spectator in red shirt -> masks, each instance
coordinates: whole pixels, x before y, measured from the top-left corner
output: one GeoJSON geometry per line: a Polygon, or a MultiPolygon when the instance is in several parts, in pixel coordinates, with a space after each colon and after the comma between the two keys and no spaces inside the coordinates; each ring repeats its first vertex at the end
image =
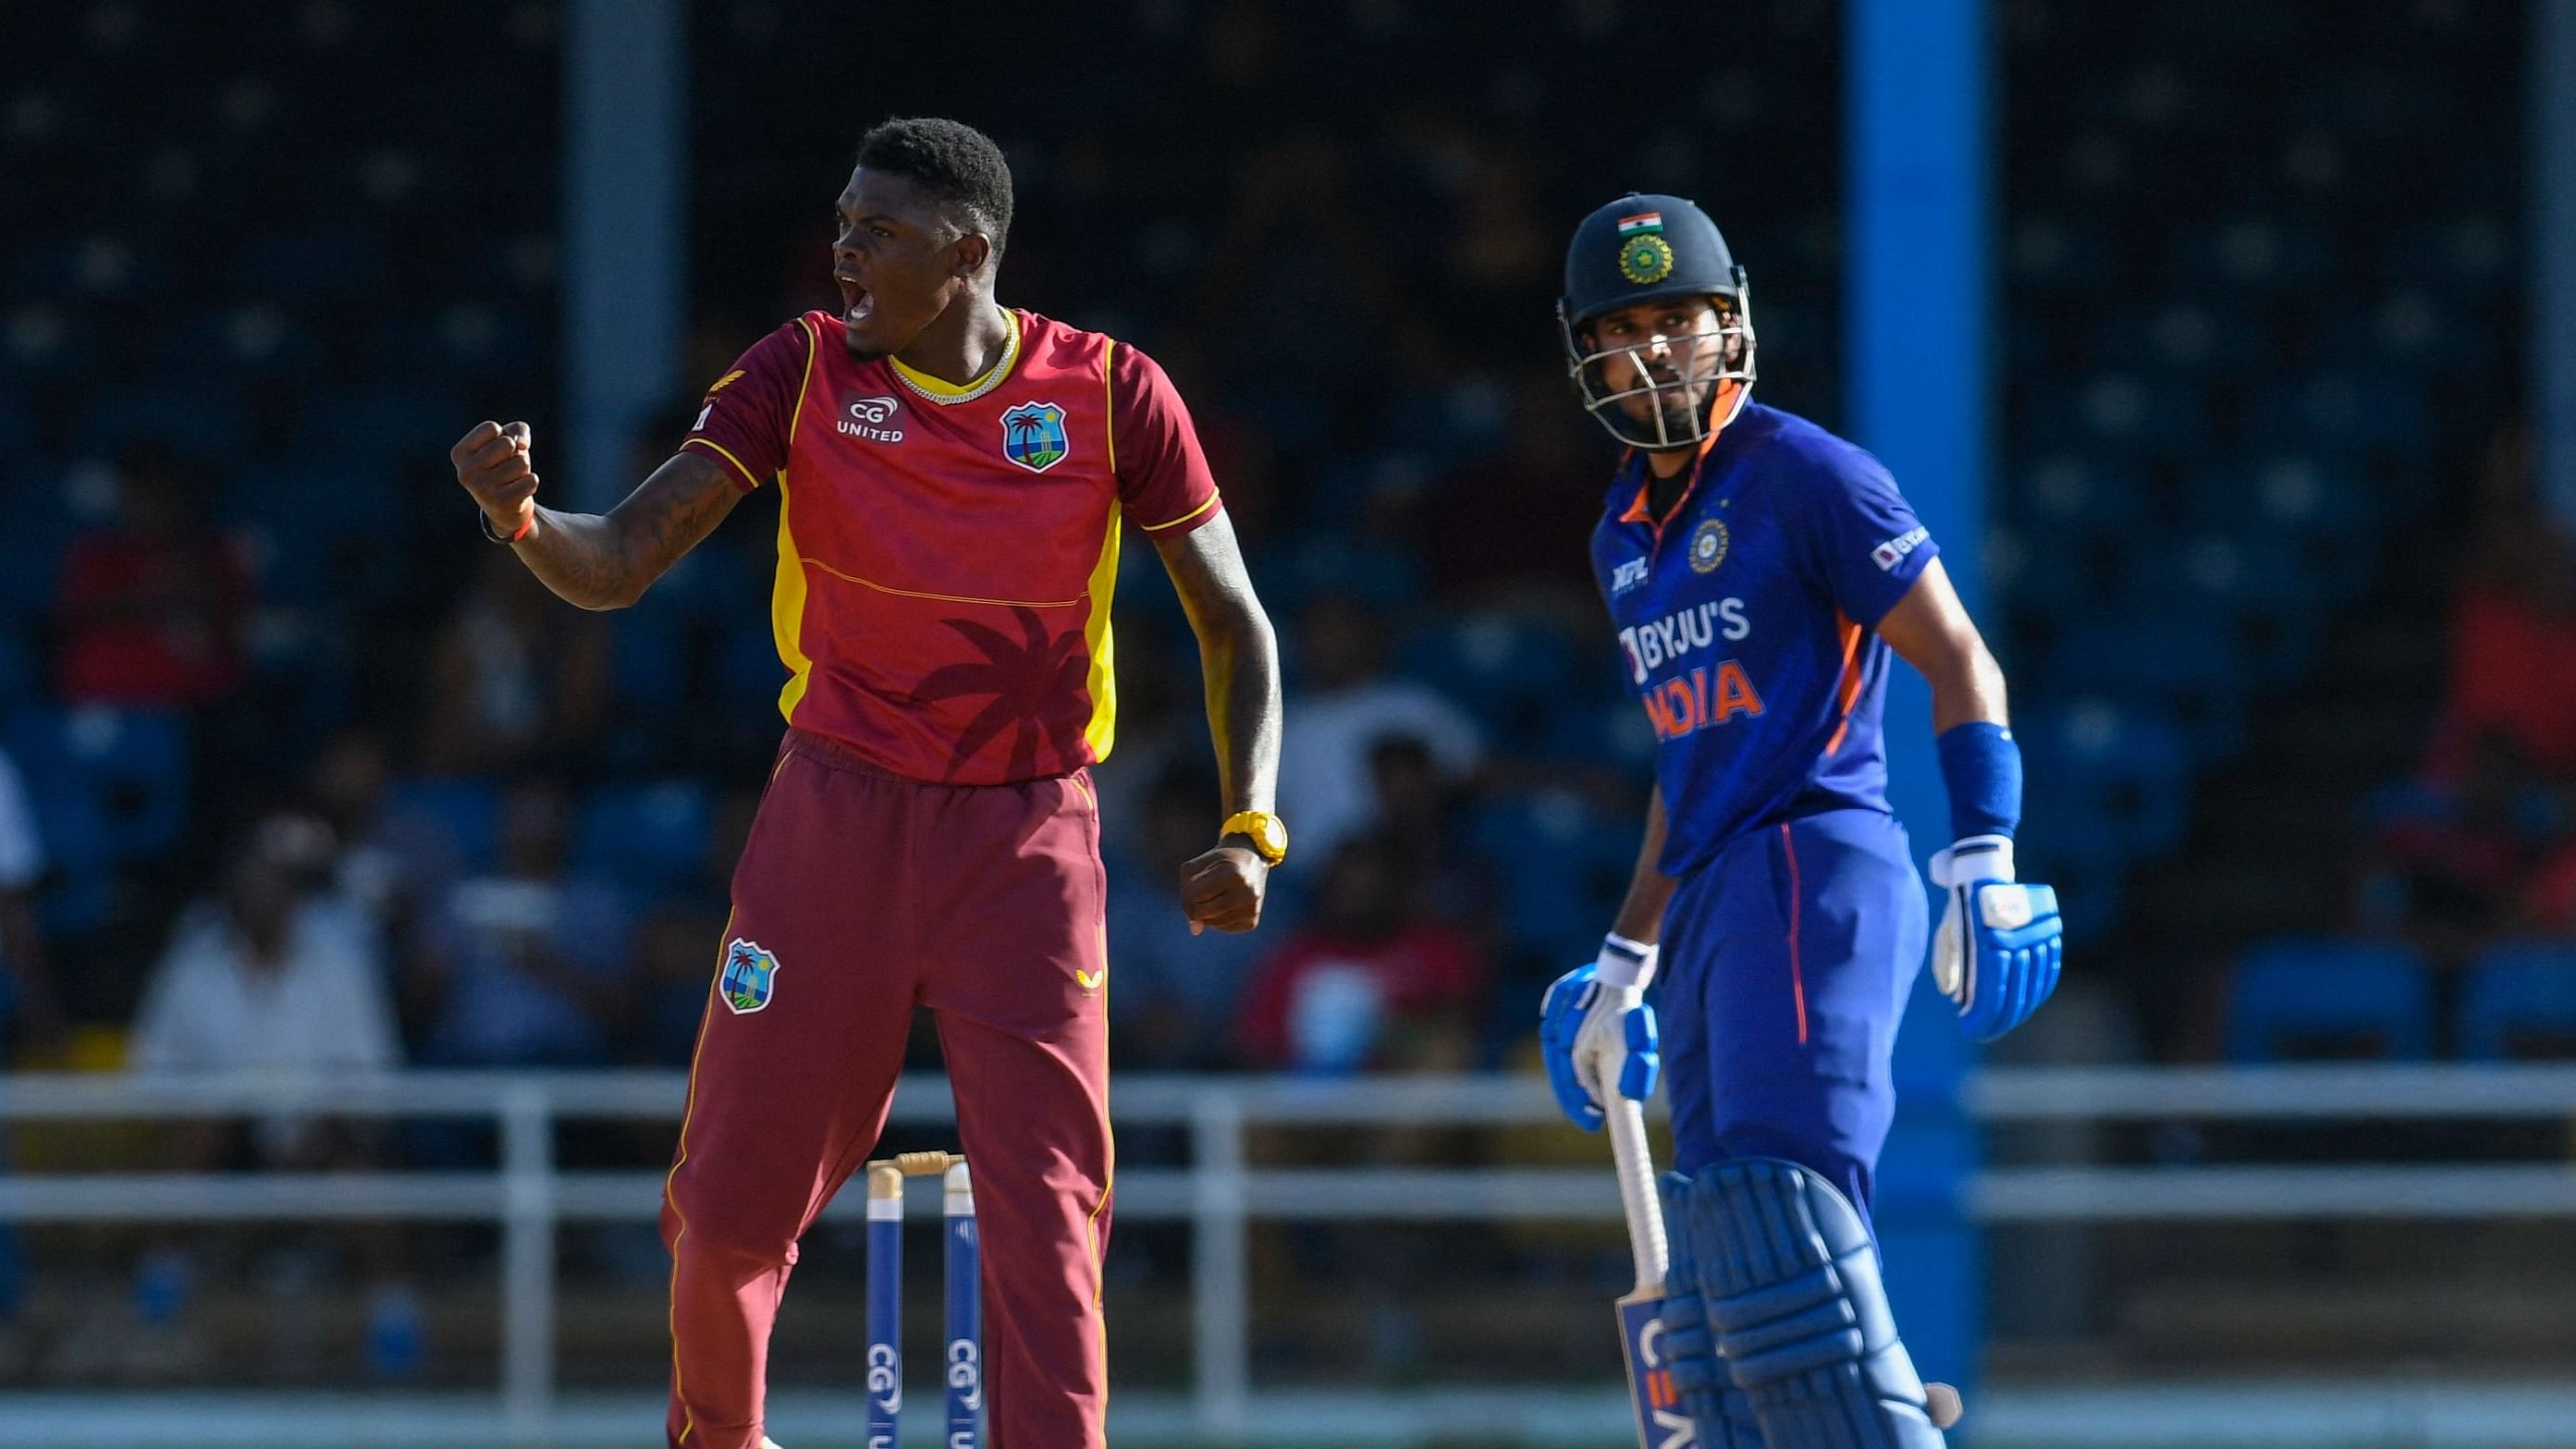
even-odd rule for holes
{"type": "Polygon", "coordinates": [[[2502,734],[2519,747],[2542,774],[2562,780],[2576,778],[2576,692],[2566,682],[2576,675],[2576,542],[2525,507],[2513,509],[2491,528],[2455,610],[2450,676],[2431,763],[2435,776],[2449,778],[2466,767],[2471,746],[2484,733],[2502,734]]]}
{"type": "Polygon", "coordinates": [[[1487,983],[1488,968],[1471,940],[1456,929],[1427,919],[1407,888],[1407,866],[1392,840],[1369,835],[1344,844],[1325,871],[1310,922],[1257,968],[1246,997],[1241,1029],[1245,1055],[1255,1066],[1327,1073],[1414,1067],[1433,1062],[1458,1067],[1487,983]]]}
{"type": "Polygon", "coordinates": [[[137,448],[120,458],[120,507],[117,522],[74,541],[64,567],[57,612],[63,640],[60,662],[61,693],[74,702],[174,708],[205,705],[228,693],[240,676],[239,632],[251,604],[249,573],[232,539],[207,527],[200,503],[211,484],[202,469],[160,448],[137,448]]]}

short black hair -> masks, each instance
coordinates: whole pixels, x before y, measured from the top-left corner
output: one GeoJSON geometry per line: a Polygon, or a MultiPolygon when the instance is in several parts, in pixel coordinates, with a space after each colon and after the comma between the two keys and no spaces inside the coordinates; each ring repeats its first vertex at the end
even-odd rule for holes
{"type": "Polygon", "coordinates": [[[987,135],[961,122],[932,116],[887,119],[868,131],[859,144],[857,166],[903,176],[950,208],[968,228],[988,236],[996,259],[1004,248],[1014,206],[1009,168],[999,147],[987,135]]]}

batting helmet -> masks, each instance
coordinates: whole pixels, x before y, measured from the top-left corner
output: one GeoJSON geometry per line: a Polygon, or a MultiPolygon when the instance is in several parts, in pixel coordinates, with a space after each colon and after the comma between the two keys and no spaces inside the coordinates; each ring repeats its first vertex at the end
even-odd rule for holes
{"type": "Polygon", "coordinates": [[[1746,271],[1735,262],[1713,221],[1684,197],[1631,193],[1594,211],[1578,226],[1567,253],[1558,321],[1572,379],[1587,411],[1623,443],[1651,449],[1694,444],[1730,421],[1748,398],[1755,373],[1755,344],[1746,271]],[[1717,299],[1718,319],[1715,330],[1598,348],[1586,342],[1584,328],[1604,313],[1636,304],[1686,297],[1717,299]],[[1607,382],[1605,364],[1612,358],[1625,358],[1635,370],[1634,382],[1616,389],[1607,382]],[[1623,403],[1644,397],[1653,412],[1651,424],[1629,414],[1623,403]],[[1704,347],[1716,365],[1708,370],[1699,351],[1704,347]]]}

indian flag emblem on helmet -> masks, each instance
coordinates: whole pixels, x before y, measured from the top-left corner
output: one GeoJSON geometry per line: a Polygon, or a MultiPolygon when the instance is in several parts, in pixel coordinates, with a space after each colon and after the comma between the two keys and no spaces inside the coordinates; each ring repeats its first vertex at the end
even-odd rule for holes
{"type": "Polygon", "coordinates": [[[743,938],[735,938],[728,943],[717,989],[727,1008],[735,1014],[747,1014],[763,1010],[772,1000],[779,962],[773,953],[743,938]]]}

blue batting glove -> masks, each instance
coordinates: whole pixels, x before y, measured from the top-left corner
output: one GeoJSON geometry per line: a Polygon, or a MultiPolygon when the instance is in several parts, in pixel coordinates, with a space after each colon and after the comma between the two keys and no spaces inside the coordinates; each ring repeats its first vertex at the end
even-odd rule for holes
{"type": "Polygon", "coordinates": [[[1542,1002],[1541,1051],[1554,1095],[1569,1121],[1585,1131],[1597,1131],[1603,1122],[1603,1084],[1620,1096],[1641,1101],[1651,1096],[1659,1071],[1658,1031],[1653,1009],[1642,1002],[1643,986],[1604,983],[1597,963],[1574,968],[1552,984],[1542,1002]]]}
{"type": "Polygon", "coordinates": [[[1934,855],[1931,877],[1949,895],[1934,942],[1933,961],[1936,985],[1959,1006],[1959,1029],[1976,1042],[1992,1042],[2027,1020],[2053,993],[2062,969],[2062,922],[2053,888],[2015,882],[2011,840],[2000,836],[1969,837],[1934,855]]]}

